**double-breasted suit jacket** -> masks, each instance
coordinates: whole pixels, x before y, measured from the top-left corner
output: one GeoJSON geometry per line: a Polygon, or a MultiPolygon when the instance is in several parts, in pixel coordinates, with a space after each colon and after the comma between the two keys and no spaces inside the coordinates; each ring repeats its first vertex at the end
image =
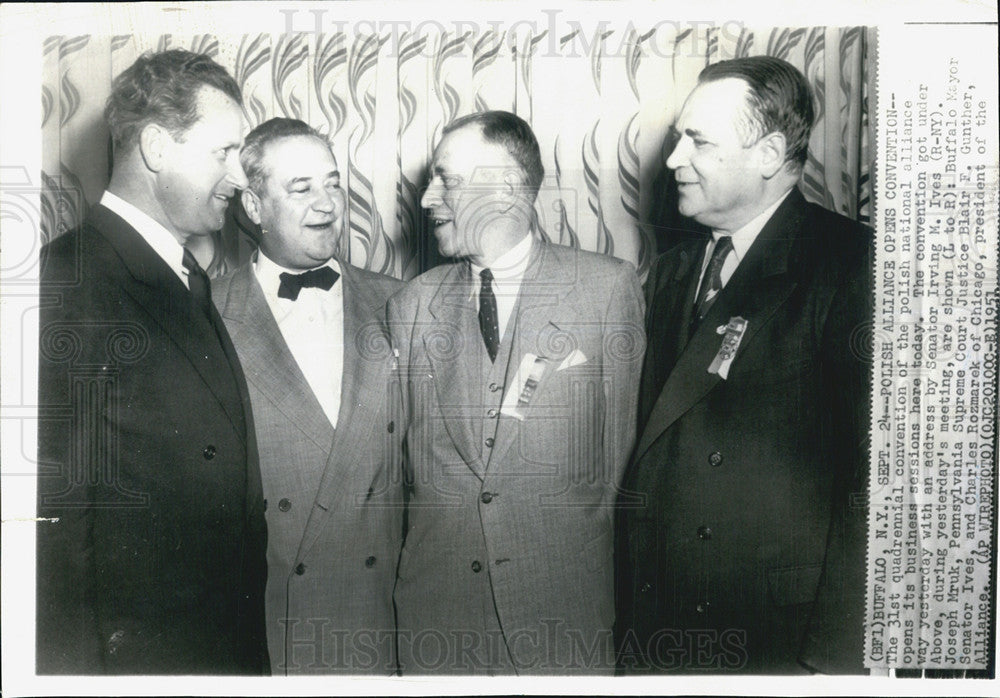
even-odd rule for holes
{"type": "Polygon", "coordinates": [[[389,302],[390,330],[398,353],[409,417],[407,434],[408,526],[395,593],[402,673],[558,673],[607,670],[614,666],[610,635],[613,622],[613,508],[618,484],[634,438],[634,403],[644,342],[641,329],[642,299],[634,269],[624,261],[536,241],[495,362],[490,361],[479,329],[471,268],[466,261],[437,267],[412,281],[389,302]]]}
{"type": "Polygon", "coordinates": [[[861,671],[865,582],[866,492],[870,367],[865,338],[872,322],[870,233],[861,225],[807,202],[795,188],[774,212],[689,341],[687,332],[704,254],[704,242],[683,242],[656,261],[647,283],[647,349],[640,398],[639,439],[623,488],[619,556],[619,659],[625,667],[684,671],[717,670],[789,673],[811,668],[823,671],[861,671]],[[726,378],[707,371],[723,341],[724,328],[734,316],[748,321],[726,378]]]}
{"type": "Polygon", "coordinates": [[[385,328],[385,302],[403,282],[340,262],[344,310],[344,342],[341,399],[336,428],[331,424],[286,343],[249,262],[214,284],[214,296],[244,366],[256,419],[268,525],[267,634],[273,674],[334,673],[391,674],[396,671],[392,593],[402,536],[403,514],[399,418],[394,409],[400,401],[392,386],[392,360],[385,328]]]}
{"type": "Polygon", "coordinates": [[[37,668],[39,673],[103,673],[184,674],[263,673],[268,668],[263,626],[266,532],[251,409],[242,370],[220,317],[212,310],[217,330],[180,279],[133,228],[106,207],[97,204],[81,228],[57,238],[42,251],[39,410],[39,516],[55,520],[37,524],[37,668]]]}

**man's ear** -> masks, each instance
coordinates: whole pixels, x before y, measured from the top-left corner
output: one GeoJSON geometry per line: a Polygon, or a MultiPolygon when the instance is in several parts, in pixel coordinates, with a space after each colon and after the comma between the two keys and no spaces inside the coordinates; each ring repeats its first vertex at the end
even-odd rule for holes
{"type": "Polygon", "coordinates": [[[244,209],[251,220],[257,225],[261,225],[261,210],[260,199],[251,189],[247,188],[241,192],[241,201],[244,209]]]}
{"type": "Polygon", "coordinates": [[[513,170],[509,170],[504,173],[502,181],[499,187],[499,197],[502,203],[502,212],[506,213],[518,203],[520,197],[519,194],[524,185],[521,176],[513,170]]]}
{"type": "Polygon", "coordinates": [[[770,179],[783,170],[786,160],[787,144],[785,135],[779,132],[772,132],[761,139],[756,145],[760,160],[761,174],[766,179],[770,179]]]}
{"type": "Polygon", "coordinates": [[[158,172],[162,170],[167,156],[167,149],[173,138],[166,129],[155,123],[150,123],[142,128],[139,135],[139,146],[141,155],[145,165],[151,172],[158,172]]]}

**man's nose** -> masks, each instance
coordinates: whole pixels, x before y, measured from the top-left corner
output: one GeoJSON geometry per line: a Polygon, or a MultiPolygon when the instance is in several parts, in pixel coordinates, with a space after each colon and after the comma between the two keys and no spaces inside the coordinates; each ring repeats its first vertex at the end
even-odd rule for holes
{"type": "Polygon", "coordinates": [[[441,203],[442,201],[440,194],[441,185],[434,178],[431,181],[421,198],[421,206],[426,209],[429,209],[441,203]]]}
{"type": "Polygon", "coordinates": [[[248,180],[240,163],[238,155],[235,151],[232,151],[227,158],[227,179],[237,190],[242,190],[248,187],[248,180]]]}
{"type": "Polygon", "coordinates": [[[324,187],[319,187],[316,193],[312,200],[312,208],[317,211],[325,213],[329,213],[334,211],[336,207],[332,193],[324,187]]]}
{"type": "Polygon", "coordinates": [[[666,160],[666,167],[672,170],[675,170],[688,164],[689,158],[690,139],[686,136],[682,136],[675,145],[671,153],[666,160]]]}
{"type": "Polygon", "coordinates": [[[343,216],[346,209],[346,192],[340,188],[336,188],[330,195],[331,200],[333,207],[333,213],[334,217],[339,219],[343,216]]]}

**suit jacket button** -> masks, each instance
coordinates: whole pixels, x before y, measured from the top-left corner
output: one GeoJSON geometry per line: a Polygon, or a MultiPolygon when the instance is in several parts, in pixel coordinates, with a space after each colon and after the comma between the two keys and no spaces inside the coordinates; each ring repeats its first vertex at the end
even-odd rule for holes
{"type": "Polygon", "coordinates": [[[489,418],[493,418],[497,417],[498,413],[498,409],[492,408],[488,410],[487,415],[489,418]]]}
{"type": "Polygon", "coordinates": [[[697,529],[697,535],[699,539],[704,540],[710,540],[712,537],[712,531],[710,527],[702,526],[697,529]]]}
{"type": "Polygon", "coordinates": [[[641,593],[647,593],[652,589],[652,585],[650,583],[646,582],[641,585],[640,590],[641,593]]]}
{"type": "Polygon", "coordinates": [[[216,447],[213,445],[207,445],[203,450],[203,456],[206,460],[210,460],[214,458],[216,454],[216,447]]]}
{"type": "Polygon", "coordinates": [[[707,612],[710,604],[706,601],[701,601],[696,606],[696,610],[699,614],[703,614],[707,612]]]}
{"type": "Polygon", "coordinates": [[[365,565],[367,568],[371,568],[375,566],[376,562],[376,557],[374,556],[369,556],[365,561],[365,565]]]}
{"type": "Polygon", "coordinates": [[[498,391],[503,387],[494,382],[495,383],[491,383],[488,387],[491,393],[492,392],[496,392],[498,391]]]}
{"type": "Polygon", "coordinates": [[[482,492],[480,499],[482,503],[487,504],[491,502],[493,498],[493,494],[489,492],[482,492]]]}
{"type": "Polygon", "coordinates": [[[485,439],[485,444],[488,448],[492,448],[494,444],[494,439],[491,437],[489,437],[485,439]]]}
{"type": "Polygon", "coordinates": [[[286,498],[282,498],[279,502],[278,507],[280,511],[285,512],[289,511],[291,507],[291,502],[286,498]]]}
{"type": "Polygon", "coordinates": [[[390,421],[387,427],[388,433],[393,433],[395,428],[394,421],[390,421]]]}
{"type": "Polygon", "coordinates": [[[476,560],[471,563],[471,568],[474,573],[478,573],[482,570],[482,566],[480,562],[476,560]]]}
{"type": "Polygon", "coordinates": [[[721,453],[717,452],[713,452],[709,457],[708,460],[711,466],[717,467],[721,465],[723,461],[723,457],[721,453]]]}
{"type": "Polygon", "coordinates": [[[296,566],[294,570],[296,575],[304,575],[306,568],[305,564],[300,562],[296,566]]]}

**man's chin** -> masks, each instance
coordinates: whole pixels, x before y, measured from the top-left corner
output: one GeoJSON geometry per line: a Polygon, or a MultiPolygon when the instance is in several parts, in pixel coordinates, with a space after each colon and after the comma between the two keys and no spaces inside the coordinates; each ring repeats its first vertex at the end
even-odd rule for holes
{"type": "Polygon", "coordinates": [[[452,233],[448,228],[451,224],[450,222],[440,224],[434,228],[434,232],[438,247],[439,253],[443,256],[449,257],[457,255],[452,239],[452,233]]]}
{"type": "Polygon", "coordinates": [[[682,193],[678,202],[677,211],[683,216],[694,219],[701,212],[700,209],[689,200],[685,202],[685,197],[682,193]]]}

